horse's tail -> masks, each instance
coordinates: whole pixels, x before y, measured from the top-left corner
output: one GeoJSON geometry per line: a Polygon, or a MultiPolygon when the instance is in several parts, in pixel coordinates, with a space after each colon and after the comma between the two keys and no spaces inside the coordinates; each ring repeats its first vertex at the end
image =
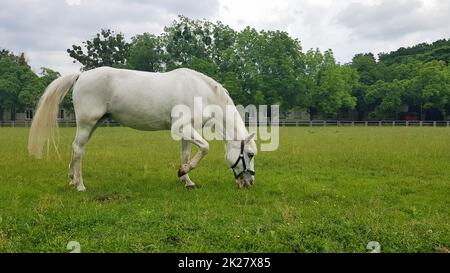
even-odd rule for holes
{"type": "Polygon", "coordinates": [[[43,146],[46,144],[48,149],[49,147],[51,139],[56,150],[55,134],[58,126],[57,121],[57,117],[60,104],[67,93],[73,86],[79,77],[79,74],[71,74],[54,80],[46,89],[39,101],[36,113],[35,113],[30,130],[28,145],[28,149],[29,153],[37,158],[42,158],[43,146]]]}

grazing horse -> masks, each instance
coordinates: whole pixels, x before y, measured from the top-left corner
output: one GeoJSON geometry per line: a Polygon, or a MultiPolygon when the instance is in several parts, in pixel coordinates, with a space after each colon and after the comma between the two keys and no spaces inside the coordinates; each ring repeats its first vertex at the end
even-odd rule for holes
{"type": "Polygon", "coordinates": [[[240,188],[252,185],[254,181],[254,162],[253,158],[257,151],[253,133],[249,135],[244,123],[226,89],[209,77],[193,70],[183,68],[164,73],[154,73],[112,68],[108,67],[103,67],[58,78],[49,85],[40,99],[30,130],[28,149],[30,154],[42,159],[43,147],[51,142],[56,145],[54,139],[57,128],[57,116],[59,105],[70,89],[74,90],[72,95],[77,127],[69,170],[70,185],[75,186],[78,191],[85,191],[82,175],[82,161],[84,146],[90,138],[97,127],[107,118],[112,118],[122,125],[141,130],[150,131],[171,129],[181,140],[181,166],[178,172],[178,176],[187,188],[196,187],[189,177],[189,172],[198,166],[200,161],[209,152],[209,145],[193,121],[200,118],[202,127],[213,118],[205,116],[201,111],[195,111],[194,98],[200,98],[205,105],[217,105],[225,111],[225,108],[232,109],[232,115],[224,115],[220,122],[230,123],[234,126],[224,126],[221,133],[225,136],[233,136],[233,138],[225,137],[225,158],[229,166],[233,171],[237,184],[240,188]],[[193,111],[192,117],[182,124],[182,130],[173,130],[172,109],[178,105],[184,105],[193,111]],[[191,143],[199,148],[196,154],[190,159],[191,143]]]}

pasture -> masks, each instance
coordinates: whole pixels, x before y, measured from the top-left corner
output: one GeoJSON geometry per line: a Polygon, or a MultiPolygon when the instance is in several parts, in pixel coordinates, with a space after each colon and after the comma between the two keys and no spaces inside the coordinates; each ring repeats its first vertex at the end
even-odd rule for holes
{"type": "Polygon", "coordinates": [[[280,145],[276,152],[260,152],[256,158],[256,182],[251,189],[237,190],[230,168],[225,165],[223,142],[212,142],[210,152],[198,168],[192,172],[191,179],[201,187],[194,190],[186,190],[176,176],[180,161],[180,143],[171,139],[169,131],[143,132],[121,127],[98,129],[86,147],[83,173],[87,191],[81,194],[68,185],[67,170],[75,128],[60,128],[60,160],[53,154],[45,160],[31,159],[27,153],[28,128],[0,128],[0,252],[68,252],[65,247],[69,241],[79,241],[82,252],[365,252],[368,241],[379,241],[383,252],[433,252],[435,248],[450,246],[450,130],[446,128],[361,128],[355,127],[301,128],[281,128],[280,145]]]}

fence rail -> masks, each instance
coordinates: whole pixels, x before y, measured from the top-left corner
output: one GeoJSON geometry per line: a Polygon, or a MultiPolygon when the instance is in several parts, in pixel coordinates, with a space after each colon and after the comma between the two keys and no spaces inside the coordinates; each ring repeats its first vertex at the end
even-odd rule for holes
{"type": "MultiPolygon", "coordinates": [[[[26,121],[21,120],[23,121],[0,121],[0,127],[24,127],[26,128],[31,126],[31,121],[26,120],[26,121]]],[[[66,121],[58,121],[59,127],[76,127],[76,121],[74,120],[70,120],[66,121]]],[[[105,127],[116,127],[120,126],[120,123],[113,121],[104,121],[102,125],[100,126],[105,127]]]]}
{"type": "Polygon", "coordinates": [[[411,126],[420,127],[450,127],[450,121],[406,121],[402,120],[394,121],[348,121],[326,120],[314,120],[310,121],[298,120],[280,120],[279,125],[283,127],[287,126],[306,127],[316,127],[320,126],[324,127],[331,126],[338,126],[336,127],[345,126],[362,126],[366,127],[373,126],[380,126],[403,127],[407,127],[411,126]]]}
{"type": "MultiPolygon", "coordinates": [[[[295,127],[326,127],[333,126],[338,127],[349,126],[353,127],[357,126],[370,127],[368,126],[375,127],[375,126],[382,127],[411,127],[450,127],[450,121],[406,121],[402,120],[396,121],[349,121],[327,120],[279,120],[279,126],[282,127],[294,126],[295,127]]],[[[0,121],[0,127],[31,127],[31,121],[0,121]]],[[[75,127],[77,122],[73,121],[58,121],[60,127],[75,127]]],[[[120,123],[113,121],[106,121],[100,126],[107,127],[116,127],[121,126],[120,123]]],[[[248,121],[245,125],[249,125],[248,121]]]]}

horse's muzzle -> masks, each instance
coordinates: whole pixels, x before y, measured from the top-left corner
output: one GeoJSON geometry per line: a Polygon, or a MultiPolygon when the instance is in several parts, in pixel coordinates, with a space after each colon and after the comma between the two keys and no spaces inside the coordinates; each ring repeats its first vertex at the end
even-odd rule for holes
{"type": "Polygon", "coordinates": [[[254,183],[254,178],[251,174],[251,176],[245,177],[238,177],[236,180],[236,182],[239,188],[247,188],[253,185],[254,183]]]}

